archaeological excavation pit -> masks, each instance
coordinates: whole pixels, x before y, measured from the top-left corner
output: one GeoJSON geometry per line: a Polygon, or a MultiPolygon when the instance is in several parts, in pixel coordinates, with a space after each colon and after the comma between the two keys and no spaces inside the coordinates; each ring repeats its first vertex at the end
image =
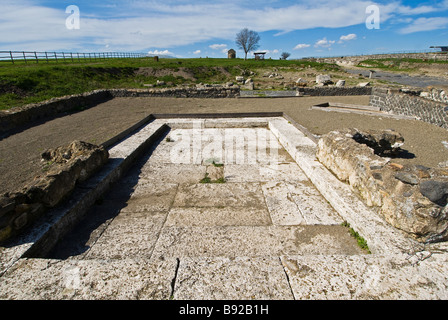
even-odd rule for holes
{"type": "Polygon", "coordinates": [[[110,169],[102,176],[113,176],[110,189],[97,195],[94,202],[83,210],[80,218],[58,218],[58,224],[41,233],[40,238],[18,250],[4,251],[10,262],[3,263],[2,297],[26,297],[60,299],[97,298],[136,299],[350,299],[421,295],[401,282],[409,265],[401,250],[413,246],[414,242],[373,213],[343,184],[316,159],[316,138],[282,114],[241,115],[157,115],[148,123],[110,147],[110,169]],[[392,260],[398,266],[392,279],[385,282],[384,266],[389,266],[392,260]],[[24,282],[38,269],[40,275],[30,284],[24,282]],[[360,246],[360,240],[368,243],[368,249],[360,246]],[[16,289],[28,285],[34,289],[22,290],[16,289]]]}

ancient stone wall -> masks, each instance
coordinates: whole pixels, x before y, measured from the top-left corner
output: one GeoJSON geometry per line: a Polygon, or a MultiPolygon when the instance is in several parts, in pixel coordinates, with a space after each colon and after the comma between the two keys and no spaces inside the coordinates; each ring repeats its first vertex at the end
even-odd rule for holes
{"type": "Polygon", "coordinates": [[[448,106],[444,103],[421,97],[411,90],[407,91],[384,88],[373,88],[369,103],[371,106],[378,107],[383,111],[401,115],[414,116],[418,119],[444,128],[448,129],[448,106]]]}
{"type": "Polygon", "coordinates": [[[369,55],[351,56],[328,57],[318,58],[308,58],[308,60],[313,60],[319,62],[332,63],[347,64],[351,64],[355,65],[361,61],[367,60],[388,59],[418,59],[438,61],[448,61],[448,55],[437,52],[433,53],[412,53],[378,54],[369,55]]]}
{"type": "Polygon", "coordinates": [[[48,150],[42,154],[43,161],[43,167],[42,169],[45,173],[37,177],[21,190],[17,190],[0,195],[0,244],[13,236],[18,234],[44,214],[64,201],[68,195],[72,193],[77,184],[85,181],[101,168],[109,160],[109,153],[105,148],[80,141],[75,141],[66,146],[62,146],[52,150],[48,150]]]}
{"type": "Polygon", "coordinates": [[[97,90],[77,95],[65,96],[51,99],[40,103],[26,105],[8,110],[0,111],[0,134],[7,131],[15,129],[17,127],[30,122],[64,113],[85,109],[106,101],[113,97],[108,90],[97,90]]]}
{"type": "Polygon", "coordinates": [[[150,89],[121,89],[97,90],[78,95],[73,95],[56,98],[40,103],[27,105],[9,110],[0,111],[0,134],[7,132],[34,121],[56,116],[60,114],[82,110],[107,101],[116,97],[185,97],[208,98],[233,98],[239,96],[240,90],[238,86],[233,87],[213,86],[214,87],[194,88],[178,88],[150,89]]]}
{"type": "Polygon", "coordinates": [[[342,96],[363,95],[371,95],[372,91],[372,87],[345,87],[327,86],[322,87],[301,87],[296,90],[303,95],[316,96],[342,96]]]}
{"type": "Polygon", "coordinates": [[[318,142],[317,159],[341,180],[349,184],[352,189],[368,206],[378,208],[379,212],[389,224],[413,236],[417,240],[423,242],[448,241],[448,168],[429,168],[418,165],[401,165],[393,162],[391,158],[384,155],[389,152],[390,156],[400,151],[399,147],[404,141],[400,135],[393,131],[376,132],[372,130],[366,132],[362,132],[356,129],[336,130],[323,135],[318,142]]]}
{"type": "Polygon", "coordinates": [[[234,98],[239,96],[240,90],[238,86],[233,87],[215,86],[210,87],[188,88],[178,88],[180,87],[157,89],[153,88],[149,89],[114,89],[108,90],[113,97],[169,97],[192,98],[234,98]]]}
{"type": "Polygon", "coordinates": [[[287,90],[276,91],[268,90],[245,90],[241,91],[240,96],[243,97],[285,97],[308,96],[345,96],[366,95],[370,95],[373,87],[347,87],[325,86],[320,87],[294,87],[287,90]]]}

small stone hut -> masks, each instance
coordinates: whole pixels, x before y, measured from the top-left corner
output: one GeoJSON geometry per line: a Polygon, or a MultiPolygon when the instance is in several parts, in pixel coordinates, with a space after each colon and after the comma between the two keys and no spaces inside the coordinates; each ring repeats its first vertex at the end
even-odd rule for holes
{"type": "Polygon", "coordinates": [[[231,59],[235,59],[236,57],[236,51],[234,49],[230,49],[228,52],[228,58],[231,59]]]}

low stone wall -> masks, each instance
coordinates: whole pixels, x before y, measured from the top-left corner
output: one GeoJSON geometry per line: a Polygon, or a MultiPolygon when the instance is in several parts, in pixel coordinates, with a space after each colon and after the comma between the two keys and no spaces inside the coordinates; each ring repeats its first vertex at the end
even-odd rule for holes
{"type": "Polygon", "coordinates": [[[423,91],[419,93],[420,96],[433,101],[440,102],[445,103],[443,104],[448,104],[448,97],[445,90],[436,88],[431,88],[431,89],[427,91],[423,91]]]}
{"type": "Polygon", "coordinates": [[[370,95],[372,91],[372,87],[346,87],[326,86],[321,87],[299,87],[291,88],[288,90],[277,91],[267,90],[245,90],[241,91],[240,96],[243,97],[285,97],[308,96],[347,96],[366,95],[370,95]]]}
{"type": "Polygon", "coordinates": [[[300,94],[312,96],[343,96],[364,95],[371,95],[372,91],[372,87],[367,86],[365,87],[345,87],[327,86],[322,87],[299,87],[297,90],[300,94]]]}
{"type": "Polygon", "coordinates": [[[78,183],[85,181],[101,168],[109,160],[109,152],[103,147],[79,141],[75,141],[67,146],[63,146],[52,150],[48,150],[42,154],[44,165],[42,169],[45,173],[29,183],[27,186],[20,190],[0,195],[0,243],[4,242],[10,238],[18,234],[33,222],[45,214],[48,210],[57,206],[72,192],[78,183]]]}
{"type": "Polygon", "coordinates": [[[378,107],[383,111],[401,115],[414,116],[418,119],[444,128],[448,129],[448,120],[447,105],[442,102],[437,102],[421,97],[411,90],[405,90],[407,91],[385,88],[373,88],[369,103],[371,106],[378,107]]]}
{"type": "Polygon", "coordinates": [[[108,90],[94,90],[96,91],[88,92],[83,94],[66,96],[55,98],[39,103],[26,105],[21,107],[17,107],[9,110],[0,111],[0,134],[14,129],[25,124],[41,119],[72,111],[86,109],[113,98],[113,97],[108,90]]]}
{"type": "Polygon", "coordinates": [[[317,159],[341,180],[349,184],[352,190],[358,194],[368,206],[378,208],[379,212],[389,224],[413,236],[416,240],[428,243],[448,240],[448,207],[447,203],[448,191],[448,168],[429,168],[417,165],[409,165],[405,166],[393,163],[391,158],[380,154],[389,139],[392,143],[400,142],[395,132],[361,132],[355,129],[345,129],[347,130],[334,131],[322,136],[318,143],[317,159]],[[376,135],[377,148],[369,144],[376,135]]]}
{"type": "Polygon", "coordinates": [[[153,89],[121,89],[97,90],[78,95],[73,95],[56,98],[40,103],[27,105],[9,110],[0,111],[0,134],[8,132],[31,122],[69,112],[86,109],[107,101],[116,97],[166,97],[221,98],[234,98],[239,96],[240,88],[237,86],[233,87],[215,87],[193,88],[175,88],[153,89]]]}
{"type": "Polygon", "coordinates": [[[109,90],[110,94],[114,97],[168,97],[191,98],[234,98],[238,97],[240,93],[240,89],[238,86],[232,87],[217,86],[215,87],[189,88],[179,88],[147,89],[113,89],[109,90]]]}

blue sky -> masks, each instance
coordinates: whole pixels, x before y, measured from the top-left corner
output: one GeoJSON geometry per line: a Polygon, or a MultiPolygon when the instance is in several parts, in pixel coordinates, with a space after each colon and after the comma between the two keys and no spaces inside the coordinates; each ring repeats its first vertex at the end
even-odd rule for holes
{"type": "MultiPolygon", "coordinates": [[[[245,27],[258,32],[261,38],[259,50],[267,51],[267,56],[277,59],[283,51],[291,53],[291,58],[315,56],[335,56],[403,51],[426,50],[433,45],[448,45],[448,1],[388,1],[346,0],[282,1],[202,0],[198,1],[174,0],[155,1],[135,0],[77,0],[61,1],[39,0],[1,0],[0,23],[0,50],[58,51],[75,52],[139,52],[170,55],[183,58],[202,57],[226,57],[226,51],[231,48],[237,49],[235,42],[235,34],[245,27]],[[368,28],[366,22],[372,15],[372,11],[365,12],[370,5],[376,5],[379,14],[373,22],[379,22],[379,28],[368,28]],[[66,20],[77,16],[65,10],[70,4],[79,7],[79,28],[67,28],[75,20],[66,20]]],[[[239,58],[245,55],[240,49],[236,51],[239,58]]]]}

